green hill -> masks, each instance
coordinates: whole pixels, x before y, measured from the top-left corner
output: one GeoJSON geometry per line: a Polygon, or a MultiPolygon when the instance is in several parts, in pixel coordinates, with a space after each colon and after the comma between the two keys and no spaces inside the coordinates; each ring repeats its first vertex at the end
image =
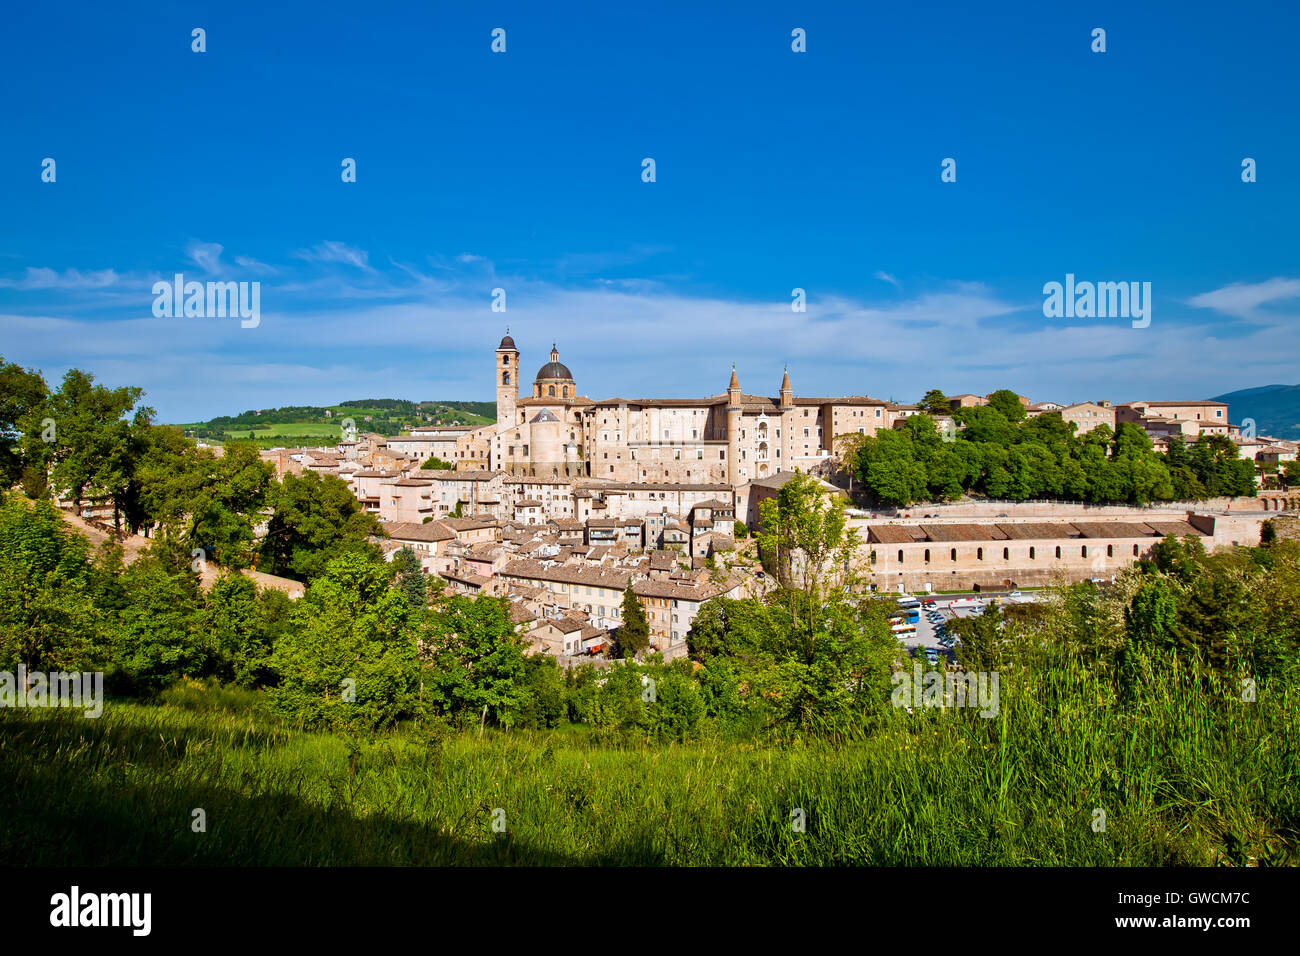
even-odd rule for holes
{"type": "Polygon", "coordinates": [[[1300,385],[1268,385],[1259,387],[1244,389],[1217,396],[1210,400],[1229,403],[1231,422],[1240,424],[1247,418],[1254,420],[1256,434],[1291,440],[1300,440],[1300,385]]]}
{"type": "Polygon", "coordinates": [[[414,427],[447,424],[480,426],[494,422],[496,414],[495,402],[476,402],[452,400],[435,400],[419,402],[396,399],[375,398],[349,401],[330,406],[289,406],[280,408],[248,410],[234,416],[218,416],[206,421],[178,425],[188,436],[212,443],[220,443],[233,440],[252,440],[262,448],[302,445],[315,446],[337,441],[342,435],[344,421],[351,418],[358,432],[372,432],[387,436],[402,434],[414,427]]]}

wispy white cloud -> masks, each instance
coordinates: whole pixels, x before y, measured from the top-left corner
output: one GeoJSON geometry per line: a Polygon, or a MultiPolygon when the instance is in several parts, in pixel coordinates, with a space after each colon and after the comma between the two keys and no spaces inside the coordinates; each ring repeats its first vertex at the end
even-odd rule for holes
{"type": "Polygon", "coordinates": [[[365,271],[372,271],[368,261],[368,252],[338,241],[325,241],[305,250],[296,250],[291,254],[295,257],[309,262],[346,264],[365,271]]]}
{"type": "Polygon", "coordinates": [[[335,264],[333,269],[303,269],[262,288],[262,320],[256,329],[242,329],[237,320],[153,318],[145,281],[127,297],[117,275],[33,270],[6,285],[53,289],[44,314],[0,314],[7,358],[47,369],[78,366],[144,387],[166,420],[182,421],[252,407],[375,396],[492,398],[492,350],[508,323],[527,363],[542,364],[552,339],[577,375],[580,391],[591,396],[705,396],[723,391],[734,359],[745,389],[774,395],[786,362],[799,394],[865,394],[913,402],[929,387],[983,393],[1005,386],[1040,400],[1203,398],[1254,383],[1294,379],[1294,356],[1300,353],[1300,323],[1260,307],[1297,295],[1295,280],[1232,286],[1188,300],[1210,309],[1255,309],[1255,321],[1226,330],[1221,320],[1197,322],[1159,312],[1147,330],[1104,320],[1044,321],[1037,298],[1021,302],[977,282],[929,282],[924,290],[875,296],[813,295],[805,313],[794,313],[788,300],[763,301],[682,292],[682,284],[635,278],[595,278],[579,283],[497,272],[488,258],[470,255],[373,269],[362,251],[324,243],[309,261],[335,264]],[[492,286],[507,289],[508,312],[492,312],[492,286]],[[62,295],[65,287],[105,283],[73,299],[62,295]],[[119,318],[105,319],[108,305],[119,318]]]}
{"type": "Polygon", "coordinates": [[[875,278],[890,284],[900,291],[902,290],[902,285],[894,276],[882,270],[877,270],[874,275],[875,278]]]}
{"type": "Polygon", "coordinates": [[[119,274],[112,269],[108,269],[84,272],[76,269],[68,269],[61,272],[45,267],[28,267],[20,279],[0,279],[0,287],[24,290],[63,290],[102,289],[116,284],[119,280],[119,274]]]}
{"type": "Polygon", "coordinates": [[[281,271],[275,267],[260,261],[254,258],[240,255],[235,257],[236,264],[245,269],[255,273],[271,275],[277,274],[281,271]]]}
{"type": "Polygon", "coordinates": [[[223,246],[217,243],[205,242],[194,240],[187,245],[185,252],[188,259],[206,273],[211,274],[219,272],[221,268],[221,257],[223,250],[223,246]]]}
{"type": "Polygon", "coordinates": [[[1219,289],[1197,295],[1188,300],[1188,304],[1196,307],[1207,308],[1238,318],[1255,320],[1260,318],[1258,311],[1262,305],[1294,299],[1300,296],[1300,279],[1276,277],[1259,283],[1234,283],[1219,289]]]}

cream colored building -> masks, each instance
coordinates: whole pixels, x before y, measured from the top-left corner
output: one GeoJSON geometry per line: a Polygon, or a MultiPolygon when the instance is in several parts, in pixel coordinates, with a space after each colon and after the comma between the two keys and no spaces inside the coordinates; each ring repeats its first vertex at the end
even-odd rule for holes
{"type": "MultiPolygon", "coordinates": [[[[548,478],[585,477],[625,482],[746,485],[751,480],[798,468],[806,472],[826,470],[831,463],[835,437],[849,433],[872,435],[891,426],[897,413],[890,403],[865,396],[813,398],[795,396],[787,372],[775,397],[745,394],[734,369],[726,392],[702,399],[609,399],[595,401],[579,394],[575,379],[553,345],[549,360],[533,377],[526,396],[521,394],[521,356],[511,336],[505,336],[496,351],[497,424],[489,427],[488,468],[519,476],[548,478]]],[[[457,467],[469,467],[470,438],[462,438],[457,448],[457,467]]]]}

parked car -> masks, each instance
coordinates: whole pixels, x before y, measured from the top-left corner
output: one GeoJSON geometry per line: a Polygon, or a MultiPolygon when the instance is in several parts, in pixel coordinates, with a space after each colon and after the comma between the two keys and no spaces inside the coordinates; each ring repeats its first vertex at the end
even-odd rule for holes
{"type": "Polygon", "coordinates": [[[933,599],[927,599],[923,602],[923,606],[927,608],[937,608],[937,602],[933,599]]]}

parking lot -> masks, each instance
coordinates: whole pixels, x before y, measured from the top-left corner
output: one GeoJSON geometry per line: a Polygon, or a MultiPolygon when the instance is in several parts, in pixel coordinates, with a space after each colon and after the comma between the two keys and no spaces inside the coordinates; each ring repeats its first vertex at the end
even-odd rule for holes
{"type": "MultiPolygon", "coordinates": [[[[929,596],[918,593],[917,598],[922,601],[915,636],[908,637],[902,642],[907,649],[922,648],[933,649],[941,654],[946,650],[939,640],[939,629],[952,620],[980,615],[994,598],[971,595],[940,595],[929,596]],[[926,607],[925,603],[931,601],[935,602],[935,608],[926,607]],[[937,615],[937,619],[932,620],[932,614],[937,615]]],[[[1024,595],[1020,600],[1032,600],[1032,596],[1024,595]]]]}

